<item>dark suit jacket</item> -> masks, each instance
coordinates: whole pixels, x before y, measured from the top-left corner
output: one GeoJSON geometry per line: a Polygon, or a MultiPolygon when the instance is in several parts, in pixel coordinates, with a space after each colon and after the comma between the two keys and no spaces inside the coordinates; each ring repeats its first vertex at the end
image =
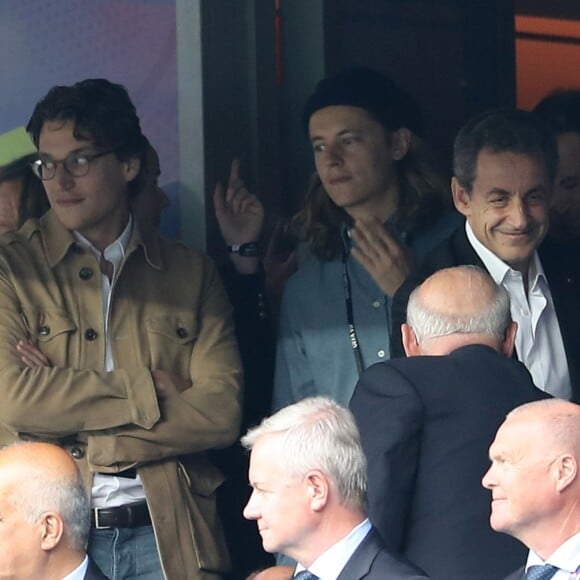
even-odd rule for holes
{"type": "Polygon", "coordinates": [[[525,580],[525,566],[522,566],[522,567],[518,569],[512,573],[507,576],[506,576],[504,580],[525,580]]]}
{"type": "Polygon", "coordinates": [[[353,554],[336,580],[427,580],[428,576],[411,564],[403,559],[388,552],[384,547],[375,529],[371,531],[353,554]]]}
{"type": "Polygon", "coordinates": [[[89,558],[89,563],[87,571],[84,577],[85,580],[109,580],[109,578],[103,574],[94,562],[89,558]]]}
{"type": "Polygon", "coordinates": [[[529,373],[520,362],[500,355],[487,346],[473,345],[458,349],[447,356],[428,356],[397,359],[373,365],[364,372],[356,387],[350,406],[356,418],[368,464],[368,511],[371,521],[380,533],[387,548],[403,555],[436,580],[497,580],[524,563],[527,551],[523,545],[509,536],[494,532],[489,524],[491,494],[481,486],[481,479],[489,466],[488,448],[507,413],[520,404],[549,396],[533,386],[529,373]]]}
{"type": "MultiPolygon", "coordinates": [[[[580,255],[574,260],[561,260],[547,242],[539,248],[539,253],[553,299],[565,349],[572,386],[574,402],[580,403],[580,268],[579,265],[580,255]]],[[[403,349],[400,327],[406,321],[406,310],[410,293],[428,277],[440,269],[461,265],[477,265],[484,269],[484,265],[469,242],[464,227],[460,227],[454,234],[442,243],[417,266],[394,296],[392,308],[392,329],[391,358],[406,356],[403,349]]]]}

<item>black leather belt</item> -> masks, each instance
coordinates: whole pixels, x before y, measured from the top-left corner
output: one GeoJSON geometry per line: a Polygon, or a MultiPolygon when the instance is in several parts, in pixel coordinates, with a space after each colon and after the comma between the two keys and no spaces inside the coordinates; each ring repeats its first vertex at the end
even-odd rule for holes
{"type": "Polygon", "coordinates": [[[152,524],[148,508],[146,502],[138,502],[140,503],[128,504],[123,506],[108,508],[95,508],[91,510],[91,524],[93,529],[131,528],[148,525],[152,524]]]}

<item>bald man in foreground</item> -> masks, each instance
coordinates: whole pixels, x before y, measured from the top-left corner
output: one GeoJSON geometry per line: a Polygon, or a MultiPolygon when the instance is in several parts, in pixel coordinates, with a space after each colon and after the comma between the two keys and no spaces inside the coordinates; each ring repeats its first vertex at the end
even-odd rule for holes
{"type": "Polygon", "coordinates": [[[89,501],[78,469],[73,459],[62,448],[46,443],[19,443],[0,449],[0,578],[13,578],[19,580],[108,580],[90,561],[85,552],[89,534],[90,518],[89,501]]]}
{"type": "Polygon", "coordinates": [[[407,358],[390,360],[370,367],[359,380],[351,404],[361,435],[362,445],[368,460],[368,495],[370,520],[379,531],[387,547],[405,556],[436,580],[499,580],[525,562],[525,550],[509,536],[495,533],[489,526],[489,498],[479,483],[488,466],[488,447],[507,412],[524,403],[548,396],[534,387],[526,367],[511,357],[517,325],[511,322],[508,296],[503,288],[496,285],[488,274],[473,265],[439,270],[414,291],[409,300],[407,321],[402,330],[407,358]]]}
{"type": "Polygon", "coordinates": [[[578,578],[580,573],[580,405],[554,399],[524,405],[511,412],[498,431],[489,452],[491,466],[483,479],[483,485],[492,492],[491,526],[497,531],[514,536],[530,549],[526,565],[509,576],[509,580],[518,580],[526,578],[565,580],[578,578]]]}

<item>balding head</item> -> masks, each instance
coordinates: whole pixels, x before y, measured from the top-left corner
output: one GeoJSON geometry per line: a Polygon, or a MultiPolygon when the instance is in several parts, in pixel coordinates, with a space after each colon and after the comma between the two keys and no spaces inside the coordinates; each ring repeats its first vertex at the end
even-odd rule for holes
{"type": "Polygon", "coordinates": [[[73,459],[62,448],[46,443],[17,443],[0,450],[0,513],[4,524],[0,530],[0,577],[16,577],[23,580],[30,578],[64,577],[76,567],[84,558],[89,529],[89,501],[78,469],[73,459]]]}
{"type": "Polygon", "coordinates": [[[481,269],[474,266],[459,266],[441,270],[431,276],[412,292],[407,309],[407,322],[402,329],[404,346],[408,356],[446,354],[457,348],[470,344],[485,344],[509,356],[513,349],[513,340],[515,336],[515,325],[510,321],[509,298],[506,291],[495,283],[491,277],[481,269]]]}
{"type": "Polygon", "coordinates": [[[512,425],[519,424],[533,427],[533,431],[538,437],[538,443],[553,452],[569,452],[580,458],[580,405],[561,399],[548,399],[524,404],[510,412],[507,416],[504,425],[512,425]]]}
{"type": "Polygon", "coordinates": [[[47,443],[38,442],[36,443],[17,443],[6,447],[0,450],[0,469],[2,474],[14,474],[18,476],[21,484],[26,482],[35,475],[41,474],[45,477],[60,479],[75,478],[78,474],[78,469],[75,462],[66,451],[55,445],[47,443]]]}
{"type": "Polygon", "coordinates": [[[483,478],[483,485],[492,491],[493,500],[490,522],[495,530],[512,535],[537,553],[545,560],[563,543],[580,531],[580,406],[567,401],[553,399],[526,404],[511,412],[499,429],[490,448],[491,467],[483,478]]]}

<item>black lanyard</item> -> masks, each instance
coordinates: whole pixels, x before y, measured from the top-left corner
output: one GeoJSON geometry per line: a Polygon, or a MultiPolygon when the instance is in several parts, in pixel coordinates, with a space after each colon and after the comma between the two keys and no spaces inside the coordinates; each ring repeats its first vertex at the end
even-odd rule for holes
{"type": "MultiPolygon", "coordinates": [[[[348,269],[347,258],[347,250],[343,245],[342,252],[342,265],[343,285],[345,300],[345,307],[346,311],[348,332],[349,338],[354,355],[357,367],[358,376],[361,376],[365,368],[359,341],[357,335],[354,320],[351,282],[348,269]]],[[[390,319],[388,305],[385,297],[384,307],[385,309],[387,333],[390,334],[390,319]]]]}
{"type": "Polygon", "coordinates": [[[345,298],[345,303],[347,319],[348,332],[357,367],[358,375],[360,377],[364,369],[364,364],[360,347],[356,332],[354,321],[352,294],[351,282],[348,270],[346,250],[343,247],[342,256],[343,286],[345,298]]]}

